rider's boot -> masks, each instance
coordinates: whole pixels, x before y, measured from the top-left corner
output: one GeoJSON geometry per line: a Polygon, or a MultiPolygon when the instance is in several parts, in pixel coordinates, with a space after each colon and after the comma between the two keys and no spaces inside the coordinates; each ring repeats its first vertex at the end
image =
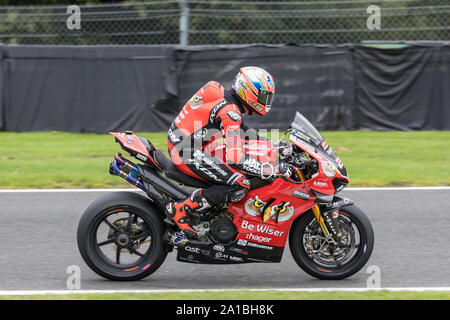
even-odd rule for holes
{"type": "Polygon", "coordinates": [[[166,215],[176,223],[180,229],[187,237],[192,238],[196,238],[198,234],[197,231],[192,228],[190,224],[190,220],[186,213],[195,213],[199,214],[210,207],[209,203],[203,195],[203,189],[196,189],[187,199],[169,203],[166,207],[166,215]]]}

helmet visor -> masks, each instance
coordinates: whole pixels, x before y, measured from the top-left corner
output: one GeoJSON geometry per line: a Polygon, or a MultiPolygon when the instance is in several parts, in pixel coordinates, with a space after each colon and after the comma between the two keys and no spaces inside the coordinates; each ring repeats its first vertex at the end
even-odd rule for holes
{"type": "Polygon", "coordinates": [[[270,109],[273,99],[274,93],[261,90],[259,90],[257,102],[265,106],[265,107],[270,109]]]}

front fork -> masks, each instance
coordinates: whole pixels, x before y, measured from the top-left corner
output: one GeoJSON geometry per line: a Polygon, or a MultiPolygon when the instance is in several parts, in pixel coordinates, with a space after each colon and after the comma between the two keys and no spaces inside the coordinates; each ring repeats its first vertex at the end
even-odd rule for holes
{"type": "Polygon", "coordinates": [[[319,206],[316,204],[313,205],[312,210],[316,220],[319,224],[325,236],[329,238],[330,234],[322,216],[321,213],[319,206]]]}
{"type": "MultiPolygon", "coordinates": [[[[338,219],[338,211],[333,210],[329,211],[327,210],[322,213],[318,204],[313,204],[312,210],[316,220],[319,224],[324,234],[327,238],[332,237],[336,240],[340,239],[342,236],[342,234],[338,219]]],[[[305,181],[305,178],[302,172],[299,169],[297,172],[298,176],[301,181],[305,181]]]]}
{"type": "Polygon", "coordinates": [[[325,211],[321,212],[320,208],[316,203],[312,208],[314,215],[322,230],[327,238],[331,236],[336,240],[339,240],[342,236],[342,234],[338,219],[338,210],[325,211]],[[330,232],[331,229],[331,234],[330,232]]]}

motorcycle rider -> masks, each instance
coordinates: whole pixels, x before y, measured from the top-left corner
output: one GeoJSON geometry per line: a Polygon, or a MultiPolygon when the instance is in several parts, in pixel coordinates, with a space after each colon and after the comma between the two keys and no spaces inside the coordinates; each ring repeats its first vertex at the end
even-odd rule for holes
{"type": "Polygon", "coordinates": [[[214,184],[210,187],[196,190],[185,200],[169,203],[166,207],[166,215],[176,223],[186,236],[193,238],[197,237],[197,232],[191,224],[188,213],[195,213],[200,214],[212,206],[229,202],[236,202],[242,200],[251,187],[248,176],[257,176],[263,179],[267,179],[277,175],[290,175],[290,166],[286,163],[281,163],[275,166],[268,163],[261,163],[243,152],[243,130],[247,129],[242,122],[241,114],[264,115],[270,111],[275,91],[275,86],[273,78],[268,72],[261,68],[255,67],[242,67],[235,78],[231,89],[226,89],[218,82],[210,81],[197,91],[185,105],[173,122],[168,132],[168,145],[170,157],[178,169],[189,175],[214,184]],[[216,144],[219,137],[225,141],[224,149],[226,161],[222,161],[207,150],[216,144]]]}

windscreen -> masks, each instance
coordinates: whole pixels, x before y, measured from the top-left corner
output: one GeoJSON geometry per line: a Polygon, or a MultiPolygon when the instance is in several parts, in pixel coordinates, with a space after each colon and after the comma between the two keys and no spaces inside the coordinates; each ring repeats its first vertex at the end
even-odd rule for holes
{"type": "Polygon", "coordinates": [[[347,172],[342,162],[332,149],[328,145],[324,139],[314,126],[302,115],[297,111],[294,119],[290,126],[291,134],[295,135],[298,138],[312,145],[317,147],[316,151],[329,160],[338,168],[342,175],[347,176],[347,172]]]}
{"type": "Polygon", "coordinates": [[[291,126],[289,126],[293,129],[292,133],[305,141],[313,144],[319,146],[322,141],[324,140],[320,133],[316,130],[314,126],[302,115],[297,111],[291,126]]]}

